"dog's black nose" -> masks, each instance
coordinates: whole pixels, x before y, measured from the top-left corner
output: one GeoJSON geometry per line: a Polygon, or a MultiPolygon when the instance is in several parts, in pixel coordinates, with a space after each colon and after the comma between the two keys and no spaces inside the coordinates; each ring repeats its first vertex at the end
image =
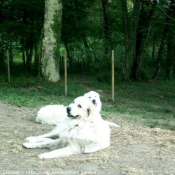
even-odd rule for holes
{"type": "Polygon", "coordinates": [[[67,113],[70,113],[71,109],[71,107],[67,107],[67,113]]]}
{"type": "Polygon", "coordinates": [[[94,98],[92,101],[93,104],[96,104],[96,100],[94,98]]]}

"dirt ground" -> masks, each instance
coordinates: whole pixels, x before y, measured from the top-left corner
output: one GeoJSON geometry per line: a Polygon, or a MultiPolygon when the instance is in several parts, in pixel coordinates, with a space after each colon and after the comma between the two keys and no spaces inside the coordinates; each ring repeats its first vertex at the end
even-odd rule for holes
{"type": "Polygon", "coordinates": [[[175,133],[167,130],[156,129],[152,129],[128,123],[120,118],[115,117],[116,114],[109,116],[109,120],[122,125],[122,128],[112,128],[111,133],[111,146],[108,148],[92,154],[83,154],[70,156],[70,157],[47,160],[40,160],[37,155],[49,150],[46,149],[26,149],[21,146],[27,136],[33,136],[45,133],[52,129],[52,126],[35,124],[36,110],[4,104],[0,102],[0,174],[4,174],[9,175],[13,174],[22,175],[60,175],[64,174],[71,175],[78,175],[82,174],[95,175],[101,174],[102,175],[175,175],[175,133]]]}

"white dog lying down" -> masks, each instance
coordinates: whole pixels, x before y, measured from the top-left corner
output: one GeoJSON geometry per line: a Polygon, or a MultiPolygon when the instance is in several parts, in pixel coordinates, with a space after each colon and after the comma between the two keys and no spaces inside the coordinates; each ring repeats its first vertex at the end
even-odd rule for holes
{"type": "MultiPolygon", "coordinates": [[[[39,110],[37,114],[36,121],[37,123],[46,124],[56,125],[58,124],[67,118],[67,116],[66,107],[62,105],[48,105],[44,107],[43,107],[39,110]]],[[[100,96],[97,92],[93,91],[91,91],[89,92],[84,94],[85,97],[89,98],[89,100],[93,103],[96,108],[97,112],[100,112],[102,107],[102,102],[101,104],[100,96]]],[[[111,122],[108,122],[109,125],[117,127],[121,127],[120,126],[115,124],[111,122]]]]}
{"type": "Polygon", "coordinates": [[[51,149],[56,149],[53,151],[49,152],[39,155],[39,158],[43,159],[68,156],[73,154],[84,153],[91,153],[105,148],[110,145],[110,129],[108,123],[104,121],[101,117],[100,113],[97,111],[95,107],[87,97],[83,96],[77,98],[66,108],[68,117],[49,133],[35,137],[30,137],[26,138],[27,143],[23,143],[23,147],[28,148],[43,148],[45,147],[51,149]]]}
{"type": "MultiPolygon", "coordinates": [[[[56,125],[63,121],[66,117],[67,118],[66,106],[62,105],[48,105],[43,107],[38,111],[36,119],[37,124],[38,123],[45,124],[56,125]]],[[[101,106],[102,106],[99,94],[98,93],[94,91],[90,91],[90,92],[84,94],[84,96],[88,97],[95,106],[100,113],[101,110],[101,106]]]]}
{"type": "Polygon", "coordinates": [[[45,124],[56,125],[63,121],[63,120],[67,118],[67,116],[66,107],[63,105],[48,105],[44,107],[43,107],[39,110],[37,114],[36,121],[38,123],[45,124]]]}

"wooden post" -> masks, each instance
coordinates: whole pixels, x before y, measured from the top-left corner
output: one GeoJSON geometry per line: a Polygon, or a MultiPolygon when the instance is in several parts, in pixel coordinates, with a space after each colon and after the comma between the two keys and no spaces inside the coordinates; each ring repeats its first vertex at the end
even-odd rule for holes
{"type": "Polygon", "coordinates": [[[114,103],[114,90],[115,92],[114,87],[114,83],[115,85],[114,79],[115,75],[114,77],[114,71],[115,73],[114,68],[114,50],[112,50],[112,100],[114,103]]]}
{"type": "Polygon", "coordinates": [[[9,54],[9,50],[8,48],[6,52],[7,60],[7,65],[8,79],[8,80],[9,85],[11,81],[10,80],[10,61],[9,54]]]}
{"type": "Polygon", "coordinates": [[[64,59],[64,67],[65,81],[65,95],[67,98],[67,54],[65,54],[64,59]]]}

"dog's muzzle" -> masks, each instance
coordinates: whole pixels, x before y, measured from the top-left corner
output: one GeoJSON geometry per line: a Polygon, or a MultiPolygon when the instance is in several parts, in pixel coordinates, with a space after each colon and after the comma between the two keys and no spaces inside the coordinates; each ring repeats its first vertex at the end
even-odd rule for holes
{"type": "Polygon", "coordinates": [[[93,98],[92,102],[96,107],[97,105],[95,98],[94,100],[93,98]]]}
{"type": "Polygon", "coordinates": [[[67,116],[72,118],[76,118],[80,116],[78,115],[75,116],[71,115],[71,107],[68,107],[66,108],[67,112],[67,116]]]}

